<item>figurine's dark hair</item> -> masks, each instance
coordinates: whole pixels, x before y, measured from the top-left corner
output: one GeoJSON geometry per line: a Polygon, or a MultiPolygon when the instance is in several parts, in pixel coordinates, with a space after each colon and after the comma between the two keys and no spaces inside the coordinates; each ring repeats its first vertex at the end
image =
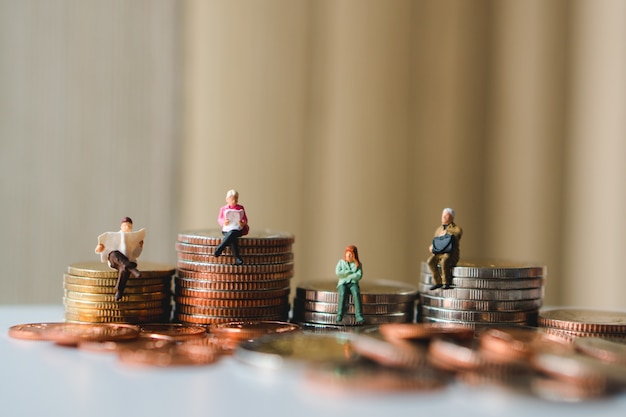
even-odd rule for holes
{"type": "Polygon", "coordinates": [[[121,221],[121,223],[130,223],[132,224],[133,222],[131,218],[129,217],[123,217],[121,221]]]}
{"type": "Polygon", "coordinates": [[[357,266],[360,266],[361,264],[360,259],[359,261],[358,251],[357,247],[353,245],[349,245],[351,246],[346,247],[345,252],[351,252],[354,256],[355,262],[357,266]]]}

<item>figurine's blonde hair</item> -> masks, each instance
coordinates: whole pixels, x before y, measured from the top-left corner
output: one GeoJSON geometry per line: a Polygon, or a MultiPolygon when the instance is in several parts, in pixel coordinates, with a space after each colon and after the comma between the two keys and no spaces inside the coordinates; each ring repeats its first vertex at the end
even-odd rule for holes
{"type": "Polygon", "coordinates": [[[226,198],[228,198],[232,196],[239,197],[239,193],[234,189],[229,189],[226,194],[226,198]]]}

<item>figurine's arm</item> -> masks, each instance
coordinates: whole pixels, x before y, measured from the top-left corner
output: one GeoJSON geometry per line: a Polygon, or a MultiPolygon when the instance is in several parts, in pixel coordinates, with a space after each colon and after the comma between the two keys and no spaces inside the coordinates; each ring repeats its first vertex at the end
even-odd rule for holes
{"type": "Polygon", "coordinates": [[[353,263],[349,263],[343,260],[340,260],[337,265],[336,270],[336,274],[339,279],[344,283],[349,282],[358,282],[362,277],[362,268],[357,266],[353,263]]]}

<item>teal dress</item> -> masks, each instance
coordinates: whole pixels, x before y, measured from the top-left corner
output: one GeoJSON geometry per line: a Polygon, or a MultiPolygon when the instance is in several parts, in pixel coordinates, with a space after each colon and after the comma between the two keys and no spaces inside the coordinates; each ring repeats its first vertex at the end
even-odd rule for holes
{"type": "Polygon", "coordinates": [[[343,321],[343,312],[345,301],[346,288],[349,290],[353,297],[355,309],[355,318],[357,324],[362,324],[364,320],[362,313],[361,298],[359,284],[359,282],[362,277],[362,265],[360,264],[357,266],[356,262],[348,262],[343,259],[340,259],[336,267],[336,274],[338,278],[337,291],[338,289],[338,308],[336,320],[338,322],[343,321]]]}

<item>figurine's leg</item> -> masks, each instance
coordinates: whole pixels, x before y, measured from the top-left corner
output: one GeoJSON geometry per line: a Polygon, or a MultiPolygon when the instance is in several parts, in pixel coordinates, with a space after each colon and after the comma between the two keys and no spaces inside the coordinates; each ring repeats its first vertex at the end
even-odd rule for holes
{"type": "Polygon", "coordinates": [[[451,288],[452,280],[453,280],[452,271],[455,265],[456,265],[456,261],[448,254],[446,253],[441,255],[440,260],[441,265],[444,289],[448,289],[451,288]]]}
{"type": "Polygon", "coordinates": [[[434,285],[429,288],[432,290],[443,287],[441,274],[438,266],[440,258],[440,255],[431,254],[427,261],[429,268],[433,277],[434,285]]]}
{"type": "Polygon", "coordinates": [[[129,272],[123,269],[120,269],[118,275],[118,280],[115,287],[116,292],[115,295],[115,300],[118,301],[122,298],[126,285],[127,282],[130,275],[129,272]]]}
{"type": "Polygon", "coordinates": [[[364,323],[364,319],[362,313],[362,306],[360,290],[358,283],[351,283],[349,287],[353,298],[353,302],[355,307],[355,312],[356,324],[360,324],[364,323]]]}
{"type": "Polygon", "coordinates": [[[338,307],[337,311],[336,322],[341,322],[343,318],[343,311],[345,299],[345,285],[341,285],[337,287],[338,295],[338,307]]]}
{"type": "Polygon", "coordinates": [[[111,266],[112,267],[118,270],[118,280],[115,287],[116,292],[115,297],[116,300],[121,299],[128,279],[131,273],[136,277],[141,277],[141,272],[136,269],[137,265],[135,262],[130,262],[126,256],[119,251],[112,251],[109,255],[108,259],[111,266]]]}
{"type": "Polygon", "coordinates": [[[238,265],[242,265],[243,264],[243,260],[241,258],[239,254],[239,251],[238,238],[232,238],[230,244],[231,251],[235,259],[235,263],[238,265]]]}

